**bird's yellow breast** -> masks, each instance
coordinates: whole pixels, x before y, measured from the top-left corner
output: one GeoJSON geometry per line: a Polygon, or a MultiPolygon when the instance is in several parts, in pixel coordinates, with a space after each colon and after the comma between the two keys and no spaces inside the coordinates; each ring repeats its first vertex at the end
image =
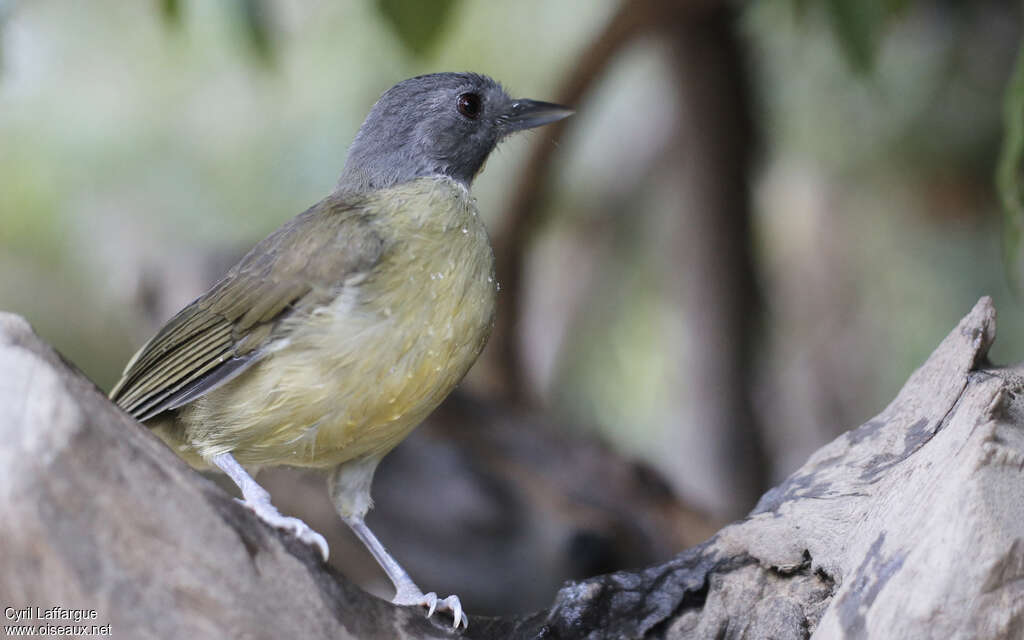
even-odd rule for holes
{"type": "Polygon", "coordinates": [[[178,411],[173,431],[179,450],[205,457],[230,451],[244,465],[284,464],[325,468],[360,456],[382,455],[395,446],[443,400],[469,369],[484,346],[492,326],[496,293],[493,252],[472,200],[464,187],[447,179],[422,179],[381,192],[367,201],[366,215],[388,245],[378,264],[368,272],[350,276],[331,303],[288,317],[269,353],[241,375],[178,411]]]}

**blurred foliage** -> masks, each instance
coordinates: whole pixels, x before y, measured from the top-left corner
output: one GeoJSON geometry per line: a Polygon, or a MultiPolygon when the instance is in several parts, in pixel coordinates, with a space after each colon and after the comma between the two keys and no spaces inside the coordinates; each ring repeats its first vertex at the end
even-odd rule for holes
{"type": "MultiPolygon", "coordinates": [[[[159,0],[149,3],[0,0],[4,68],[0,84],[0,308],[26,315],[39,332],[104,387],[113,382],[124,362],[155,327],[224,271],[205,259],[229,260],[332,188],[353,135],[376,97],[399,78],[439,70],[476,70],[493,75],[520,95],[553,99],[582,51],[617,10],[617,0],[490,2],[358,0],[344,2],[159,0]],[[155,310],[144,308],[153,290],[162,300],[155,310]]],[[[1000,119],[1000,108],[1020,39],[1019,2],[763,0],[744,5],[743,24],[766,146],[756,184],[755,239],[770,311],[758,397],[782,473],[800,463],[810,450],[883,407],[910,373],[981,294],[994,294],[1001,320],[994,358],[1017,359],[1024,353],[1024,310],[1010,300],[998,254],[999,205],[991,188],[999,144],[1005,141],[999,181],[1016,260],[1024,221],[1021,62],[1000,119]]],[[[664,467],[686,467],[686,452],[665,442],[666,425],[684,412],[689,378],[682,327],[688,312],[665,294],[678,284],[670,252],[681,250],[668,231],[687,203],[673,168],[695,160],[676,132],[682,108],[664,48],[653,38],[640,38],[616,56],[559,141],[548,226],[529,250],[529,328],[522,337],[549,372],[534,376],[544,402],[664,467]],[[590,260],[586,269],[573,268],[578,254],[590,260]]],[[[503,143],[473,187],[482,214],[494,230],[531,141],[525,136],[503,143]]]]}
{"type": "MultiPolygon", "coordinates": [[[[274,24],[271,10],[266,0],[232,0],[231,5],[236,17],[235,21],[254,58],[265,65],[271,65],[274,60],[274,24]]],[[[159,0],[161,12],[166,23],[175,27],[181,27],[183,20],[182,0],[159,0]]]]}
{"type": "Polygon", "coordinates": [[[2,74],[4,63],[4,58],[3,54],[4,48],[4,30],[7,21],[13,11],[12,0],[0,0],[0,79],[2,79],[2,74]]]}
{"type": "Polygon", "coordinates": [[[235,0],[236,6],[247,42],[251,50],[257,59],[266,64],[272,63],[274,59],[273,36],[273,22],[269,4],[264,0],[235,0]]]}
{"type": "Polygon", "coordinates": [[[997,184],[1004,212],[1003,241],[1005,259],[1009,276],[1014,285],[1019,291],[1024,273],[1024,247],[1021,242],[1024,231],[1024,44],[1018,53],[1012,77],[1006,91],[1003,122],[1004,134],[998,167],[997,184]]]}
{"type": "Polygon", "coordinates": [[[417,0],[376,0],[376,8],[394,30],[405,47],[414,55],[421,56],[427,53],[436,45],[445,25],[457,4],[457,0],[435,0],[428,2],[417,0]]]}
{"type": "Polygon", "coordinates": [[[181,0],[160,0],[161,11],[164,17],[167,22],[176,26],[180,25],[181,21],[181,0]]]}
{"type": "Polygon", "coordinates": [[[825,0],[825,5],[829,14],[832,30],[852,69],[856,72],[865,74],[873,70],[876,60],[878,44],[888,20],[904,8],[907,0],[869,0],[853,2],[846,0],[825,0]]]}
{"type": "Polygon", "coordinates": [[[838,45],[844,53],[845,60],[853,71],[862,75],[866,75],[873,71],[881,38],[888,21],[906,9],[909,0],[865,0],[861,1],[837,0],[792,0],[795,10],[803,16],[813,5],[827,13],[829,25],[838,45]]]}

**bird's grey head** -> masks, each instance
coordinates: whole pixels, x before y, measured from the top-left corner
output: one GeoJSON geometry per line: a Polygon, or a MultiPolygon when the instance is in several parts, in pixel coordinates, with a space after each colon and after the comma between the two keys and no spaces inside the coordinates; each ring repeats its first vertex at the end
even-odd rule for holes
{"type": "Polygon", "coordinates": [[[373,107],[351,145],[338,188],[345,191],[363,191],[388,187],[422,177],[447,176],[468,187],[497,143],[511,133],[556,121],[568,116],[573,111],[559,105],[531,100],[511,98],[497,82],[485,76],[473,73],[439,73],[415,77],[401,82],[385,92],[373,107]]]}

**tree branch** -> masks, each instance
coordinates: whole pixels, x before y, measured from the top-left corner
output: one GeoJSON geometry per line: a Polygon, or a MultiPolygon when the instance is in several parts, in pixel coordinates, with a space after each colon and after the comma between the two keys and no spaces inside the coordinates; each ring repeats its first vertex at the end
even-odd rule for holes
{"type": "MultiPolygon", "coordinates": [[[[500,297],[491,349],[495,359],[495,366],[501,377],[501,386],[510,400],[524,400],[526,395],[521,357],[516,330],[517,321],[521,316],[519,306],[524,297],[522,293],[522,278],[526,249],[541,225],[543,210],[541,204],[547,193],[549,171],[557,148],[555,141],[562,138],[574,123],[572,117],[539,129],[527,161],[500,221],[503,228],[493,237],[497,271],[504,294],[500,297]]],[[[625,0],[603,30],[582,53],[558,92],[557,102],[569,106],[578,105],[620,50],[637,36],[657,24],[666,4],[648,0],[625,0]]]]}

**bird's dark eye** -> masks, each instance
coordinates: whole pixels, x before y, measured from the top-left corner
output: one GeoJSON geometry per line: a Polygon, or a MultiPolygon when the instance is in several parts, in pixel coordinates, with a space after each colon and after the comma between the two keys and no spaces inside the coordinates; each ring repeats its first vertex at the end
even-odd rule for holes
{"type": "Polygon", "coordinates": [[[474,120],[478,118],[481,112],[481,99],[479,95],[475,93],[464,93],[458,96],[457,103],[457,107],[460,114],[467,118],[474,120]]]}

